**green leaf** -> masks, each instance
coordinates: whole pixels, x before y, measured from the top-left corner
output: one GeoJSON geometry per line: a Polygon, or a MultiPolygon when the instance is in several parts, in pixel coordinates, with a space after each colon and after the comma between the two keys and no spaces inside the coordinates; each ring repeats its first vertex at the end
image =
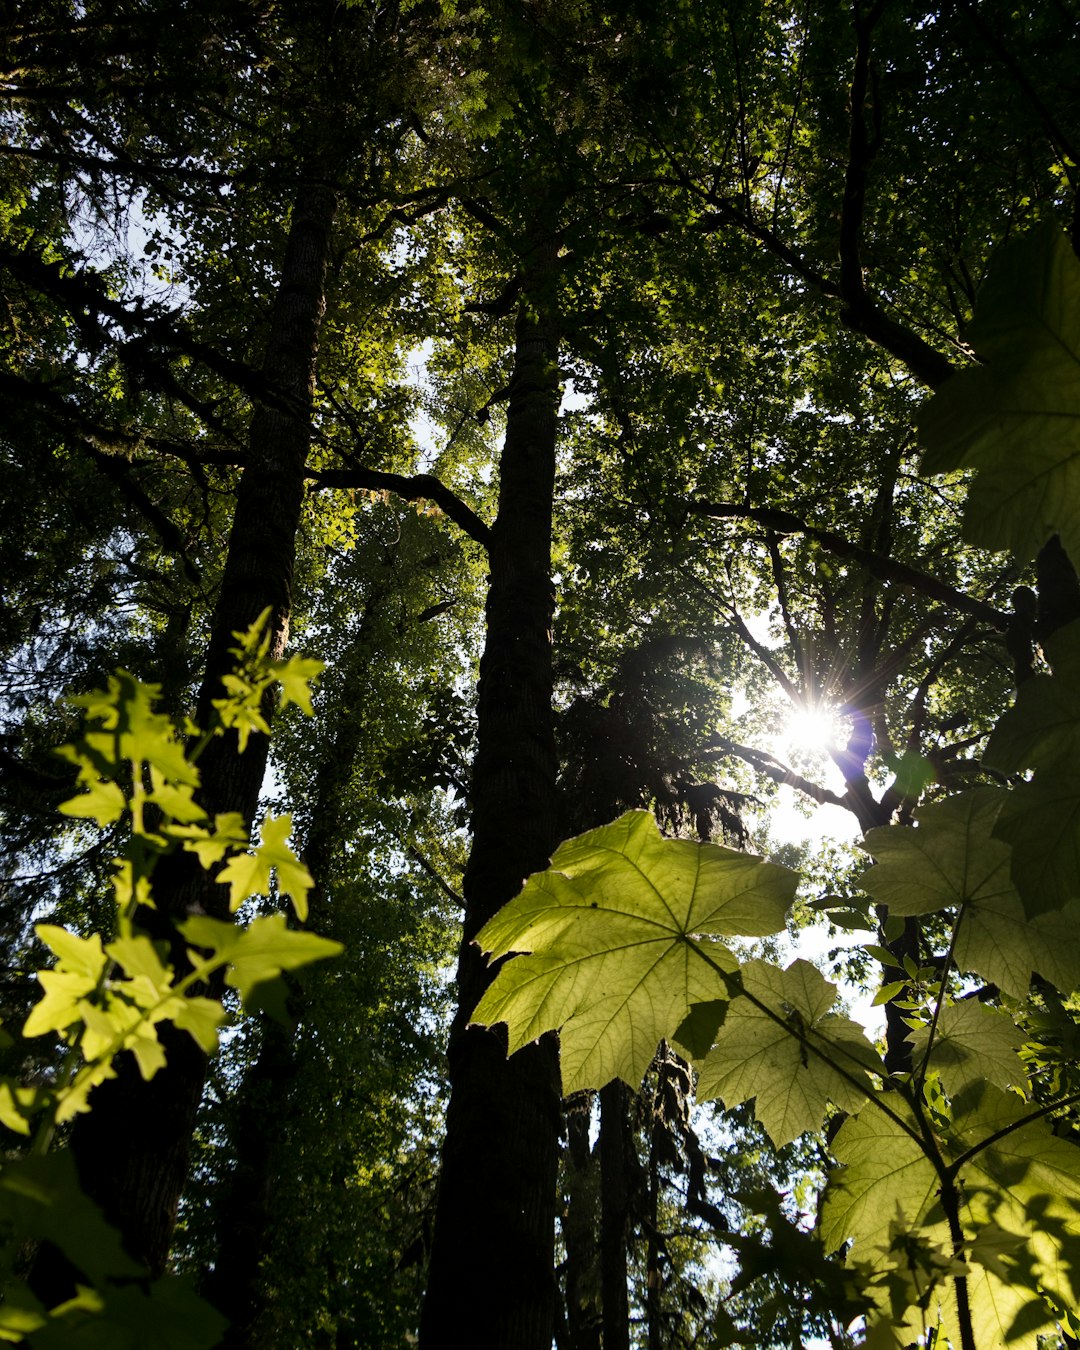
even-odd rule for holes
{"type": "Polygon", "coordinates": [[[680,1045],[692,1060],[704,1059],[715,1042],[718,1030],[723,1021],[729,1006],[728,1000],[715,1000],[710,1002],[693,1005],[687,1016],[676,1030],[672,1039],[680,1045]]]}
{"type": "Polygon", "coordinates": [[[633,1086],[639,1084],[661,1038],[672,1036],[693,1005],[725,997],[725,986],[713,965],[734,972],[737,961],[717,937],[763,935],[781,930],[798,878],[787,869],[718,846],[662,839],[649,812],[629,812],[613,823],[561,844],[548,870],[530,877],[521,893],[484,927],[476,942],[494,957],[525,952],[501,968],[473,1014],[474,1024],[508,1023],[510,1052],[551,1030],[562,1029],[561,1058],[564,1092],[601,1086],[617,1076],[633,1086]]]}
{"type": "Polygon", "coordinates": [[[47,970],[36,973],[44,992],[42,999],[31,1009],[23,1028],[23,1035],[29,1038],[53,1031],[61,1031],[82,1018],[80,1005],[85,996],[95,988],[96,980],[87,975],[56,970],[47,970]]]}
{"type": "Polygon", "coordinates": [[[996,832],[1001,839],[1012,845],[1012,875],[1027,914],[1034,917],[1080,901],[1080,772],[1074,769],[1064,774],[1037,773],[1032,781],[1018,785],[1002,811],[996,832]]]}
{"type": "Polygon", "coordinates": [[[1008,796],[994,833],[1012,846],[1012,877],[1028,914],[1034,916],[1080,900],[1080,695],[1080,623],[1072,623],[1055,634],[1045,648],[1053,666],[1053,675],[1039,675],[1021,685],[1015,704],[1000,720],[988,744],[985,759],[990,766],[1012,773],[1034,768],[1032,780],[1019,783],[1008,796]]]}
{"type": "Polygon", "coordinates": [[[861,846],[877,860],[860,878],[861,885],[879,902],[888,906],[891,915],[913,916],[1014,894],[1009,872],[1009,847],[990,836],[1006,794],[996,788],[980,787],[916,809],[916,827],[896,825],[870,829],[861,846]]]}
{"type": "Polygon", "coordinates": [[[255,918],[246,929],[229,923],[202,916],[193,917],[178,925],[185,939],[195,946],[211,950],[218,961],[228,964],[227,982],[238,991],[245,1006],[259,985],[275,979],[284,971],[291,970],[340,954],[344,949],[340,943],[309,933],[288,929],[283,913],[255,918]]]}
{"type": "Polygon", "coordinates": [[[54,1243],[86,1277],[96,1284],[111,1276],[141,1276],[146,1272],[123,1251],[118,1233],[107,1223],[96,1206],[81,1192],[71,1154],[67,1152],[5,1160],[0,1176],[0,1221],[23,1236],[54,1243]]]}
{"type": "Polygon", "coordinates": [[[56,1119],[58,1123],[63,1123],[78,1114],[89,1110],[89,1097],[94,1088],[106,1081],[117,1076],[110,1060],[99,1060],[83,1065],[60,1098],[56,1111],[56,1119]]]}
{"type": "Polygon", "coordinates": [[[1045,651],[1053,673],[1039,673],[1021,683],[1013,706],[1001,716],[987,744],[984,760],[990,766],[1011,774],[1026,769],[1061,769],[1076,761],[1080,754],[1080,690],[1076,687],[1080,673],[1080,622],[1072,622],[1057,631],[1047,642],[1045,651]]]}
{"type": "Polygon", "coordinates": [[[46,1322],[48,1313],[40,1302],[22,1281],[5,1282],[0,1291],[0,1341],[17,1342],[23,1340],[27,1334],[35,1330],[46,1322]]]}
{"type": "Polygon", "coordinates": [[[148,799],[156,804],[165,816],[171,820],[183,823],[192,823],[206,819],[206,812],[194,801],[194,788],[188,784],[174,784],[167,781],[157,769],[151,768],[152,791],[148,795],[148,799]]]}
{"type": "Polygon", "coordinates": [[[167,826],[164,832],[172,837],[183,839],[183,849],[196,854],[202,867],[208,869],[220,862],[232,849],[245,847],[249,843],[250,832],[242,815],[238,812],[216,813],[212,829],[193,823],[167,826]]]}
{"type": "MultiPolygon", "coordinates": [[[[128,762],[146,763],[166,781],[196,787],[200,781],[196,767],[187,760],[183,744],[177,740],[174,728],[166,716],[154,711],[154,705],[161,697],[161,686],[139,681],[127,672],[120,670],[109,678],[107,689],[69,698],[68,703],[84,709],[89,719],[99,721],[103,730],[88,732],[82,741],[99,763],[118,767],[128,762]]],[[[80,774],[80,780],[92,773],[88,765],[80,774]]]]}
{"type": "Polygon", "coordinates": [[[914,1031],[911,1036],[915,1064],[921,1064],[930,1049],[928,1069],[937,1072],[946,1090],[954,1097],[967,1088],[986,1081],[1002,1088],[1026,1084],[1026,1075],[1016,1052],[1026,1039],[1006,1013],[986,1006],[974,999],[942,1007],[936,1028],[933,1044],[929,1047],[929,1025],[914,1031]]]}
{"type": "Polygon", "coordinates": [[[133,934],[117,938],[104,949],[124,970],[131,979],[140,978],[148,982],[155,994],[166,992],[171,988],[173,973],[171,968],[161,959],[166,950],[165,943],[154,943],[144,934],[133,934]]]}
{"type": "MultiPolygon", "coordinates": [[[[989,1224],[1024,1238],[1024,1245],[1007,1261],[1009,1289],[1026,1290],[1026,1296],[1003,1295],[999,1278],[990,1271],[981,1314],[989,1330],[1001,1323],[1005,1342],[1033,1343],[1021,1338],[1053,1322],[1039,1293],[1047,1294],[1059,1308],[1076,1307],[1080,1299],[1080,1150],[1073,1142],[1054,1134],[1045,1117],[1030,1119],[1031,1105],[1015,1095],[988,1086],[962,1115],[955,1104],[950,1151],[977,1149],[960,1174],[965,1203],[962,1217],[966,1233],[976,1236],[989,1224]]],[[[992,1334],[985,1344],[995,1344],[992,1334]]]]}
{"type": "Polygon", "coordinates": [[[1080,990],[1080,902],[1029,920],[1018,896],[1013,892],[983,901],[966,911],[956,935],[953,958],[960,970],[974,972],[1018,1000],[1028,997],[1032,973],[1037,973],[1063,991],[1080,990]]]}
{"type": "Polygon", "coordinates": [[[822,1238],[829,1252],[851,1239],[856,1252],[889,1247],[891,1225],[897,1220],[910,1229],[921,1228],[926,1240],[943,1244],[949,1240],[947,1226],[939,1208],[935,1211],[940,1182],[917,1137],[918,1127],[899,1093],[880,1094],[877,1100],[899,1119],[869,1105],[843,1123],[831,1147],[841,1166],[830,1174],[822,1209],[822,1238]]]}
{"type": "Polygon", "coordinates": [[[169,1275],[148,1284],[107,1284],[95,1290],[81,1290],[81,1296],[53,1310],[45,1326],[34,1334],[34,1350],[147,1350],[214,1350],[228,1327],[228,1321],[199,1296],[191,1277],[169,1275]]]}
{"type": "Polygon", "coordinates": [[[1023,559],[1037,551],[1053,533],[1059,533],[1067,552],[1080,558],[1080,265],[1066,236],[1049,222],[1036,227],[1002,251],[978,297],[974,320],[965,336],[984,363],[950,377],[924,407],[918,422],[925,450],[924,467],[929,474],[968,468],[978,469],[965,512],[965,536],[973,543],[992,549],[1010,549],[1023,559]]]}
{"type": "Polygon", "coordinates": [[[889,968],[896,967],[899,959],[895,954],[887,948],[874,944],[865,944],[862,949],[882,965],[889,968]]]}
{"type": "MultiPolygon", "coordinates": [[[[989,1347],[1016,1345],[1027,1348],[1036,1345],[1038,1334],[1053,1331],[1055,1320],[1044,1300],[1025,1283],[1014,1283],[1000,1278],[991,1270],[976,1264],[970,1270],[967,1281],[970,1320],[976,1346],[989,1347]]],[[[953,1345],[960,1346],[960,1326],[956,1303],[955,1286],[950,1282],[941,1289],[942,1336],[948,1336],[953,1345]]]]}
{"type": "Polygon", "coordinates": [[[892,1001],[907,988],[907,980],[885,983],[877,992],[873,998],[871,1006],[875,1007],[884,1005],[892,1001]]]}
{"type": "Polygon", "coordinates": [[[307,915],[307,896],[313,885],[310,873],[288,845],[288,838],[292,827],[291,816],[287,813],[279,817],[266,817],[260,829],[261,842],[254,852],[235,855],[229,859],[219,874],[218,880],[230,886],[230,910],[235,911],[249,896],[268,891],[271,870],[276,869],[280,892],[291,895],[297,916],[303,921],[307,915]]]}
{"type": "Polygon", "coordinates": [[[179,1007],[174,1008],[171,1019],[177,1028],[188,1031],[207,1054],[212,1054],[218,1049],[218,1029],[226,1019],[226,1014],[220,1003],[213,999],[189,996],[182,999],[179,1007]]]}
{"type": "Polygon", "coordinates": [[[298,705],[306,715],[313,716],[313,710],[311,700],[311,682],[326,668],[323,662],[294,655],[285,661],[271,663],[270,671],[280,683],[282,697],[280,706],[284,707],[291,703],[298,705]]]}
{"type": "Polygon", "coordinates": [[[92,819],[101,826],[112,824],[121,819],[127,806],[127,800],[121,788],[115,783],[101,780],[91,784],[85,792],[62,803],[58,809],[60,813],[70,817],[92,819]]]}
{"type": "Polygon", "coordinates": [[[58,925],[39,924],[34,927],[37,935],[58,957],[58,967],[68,972],[83,976],[95,983],[106,966],[107,958],[98,933],[85,939],[58,925]]]}
{"type": "Polygon", "coordinates": [[[821,1125],[828,1101],[846,1111],[858,1111],[873,1089],[867,1070],[884,1073],[883,1065],[859,1027],[846,1017],[829,1014],[838,992],[810,962],[797,959],[785,970],[756,959],[742,968],[741,976],[746,995],[732,999],[712,1050],[699,1064],[698,1100],[721,1097],[728,1108],[755,1098],[755,1113],[777,1147],[821,1125]],[[772,1018],[748,996],[773,1012],[772,1018]]]}
{"type": "Polygon", "coordinates": [[[13,1132],[25,1135],[29,1134],[29,1119],[40,1104],[41,1090],[34,1086],[20,1086],[10,1079],[4,1077],[0,1082],[0,1123],[13,1132]]]}

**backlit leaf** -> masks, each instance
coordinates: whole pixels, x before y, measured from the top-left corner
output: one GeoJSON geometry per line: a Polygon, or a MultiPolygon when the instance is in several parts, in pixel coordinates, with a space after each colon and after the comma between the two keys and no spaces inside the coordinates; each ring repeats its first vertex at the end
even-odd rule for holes
{"type": "Polygon", "coordinates": [[[600,1086],[617,1077],[636,1087],[662,1038],[672,1036],[694,1004],[722,998],[725,989],[712,964],[733,972],[737,962],[719,937],[757,936],[779,931],[794,894],[797,876],[787,869],[714,845],[662,839],[650,813],[631,811],[613,823],[563,843],[547,871],[531,876],[520,894],[485,926],[476,941],[494,957],[524,952],[502,967],[472,1016],[476,1024],[508,1023],[510,1052],[550,1030],[561,1029],[561,1058],[564,1092],[600,1086]]]}
{"type": "Polygon", "coordinates": [[[258,985],[277,978],[283,971],[292,970],[341,953],[344,949],[341,944],[310,933],[289,929],[282,913],[255,918],[247,928],[202,916],[193,917],[178,925],[186,940],[197,947],[210,949],[218,960],[228,963],[227,982],[238,990],[242,1000],[246,1000],[258,985]]]}
{"type": "Polygon", "coordinates": [[[294,655],[285,661],[272,663],[271,670],[276,679],[280,682],[283,707],[291,703],[297,704],[308,717],[313,714],[311,699],[311,683],[325,669],[324,662],[294,655]]]}
{"type": "MultiPolygon", "coordinates": [[[[1025,1084],[1026,1076],[1016,1051],[1024,1041],[1024,1036],[1005,1012],[985,1006],[973,999],[942,1007],[929,1056],[929,1068],[938,1073],[946,1090],[954,1096],[969,1087],[985,1080],[1002,1088],[1025,1084]]],[[[921,1064],[926,1057],[929,1035],[929,1026],[913,1031],[911,1038],[915,1065],[921,1064]]]]}
{"type": "Polygon", "coordinates": [[[120,820],[127,806],[125,795],[116,783],[101,780],[91,784],[86,791],[62,803],[58,809],[62,814],[75,818],[93,819],[98,825],[105,826],[120,820]]]}
{"type": "Polygon", "coordinates": [[[698,1100],[720,1097],[729,1108],[754,1097],[756,1116],[778,1147],[821,1125],[828,1101],[846,1111],[859,1111],[872,1087],[866,1068],[884,1072],[880,1060],[858,1026],[847,1018],[829,1013],[838,991],[812,964],[798,959],[785,970],[756,959],[742,968],[742,987],[781,1020],[772,1019],[746,995],[731,1000],[712,1051],[696,1066],[699,1074],[698,1100]],[[827,1054],[830,1064],[814,1050],[827,1054]]]}
{"type": "Polygon", "coordinates": [[[263,821],[260,832],[260,843],[253,853],[238,854],[231,857],[219,873],[218,880],[230,886],[229,908],[234,911],[251,895],[265,893],[269,887],[271,870],[276,870],[280,892],[291,895],[297,916],[302,920],[307,916],[307,896],[313,884],[310,874],[286,842],[292,829],[291,816],[287,813],[279,817],[268,817],[263,821]]]}
{"type": "Polygon", "coordinates": [[[879,902],[888,905],[891,914],[913,916],[1014,894],[1009,871],[1009,846],[992,838],[991,831],[1007,794],[991,787],[980,787],[916,809],[916,826],[883,826],[868,831],[861,846],[877,860],[860,878],[861,885],[879,902]]]}
{"type": "Polygon", "coordinates": [[[948,1242],[947,1226],[936,1200],[940,1182],[933,1166],[913,1133],[918,1129],[909,1109],[897,1093],[880,1094],[881,1105],[899,1119],[869,1105],[845,1122],[833,1140],[832,1151],[841,1166],[830,1173],[822,1210],[822,1236],[827,1250],[834,1250],[851,1239],[857,1256],[869,1248],[888,1247],[892,1222],[898,1221],[910,1228],[922,1227],[925,1238],[941,1243],[948,1242]]]}
{"type": "Polygon", "coordinates": [[[1037,973],[1064,991],[1080,990],[1080,901],[1028,920],[1018,896],[1013,892],[982,901],[965,912],[956,935],[954,958],[959,969],[976,973],[1014,998],[1022,999],[1028,996],[1032,973],[1037,973]]]}
{"type": "Polygon", "coordinates": [[[1048,223],[1036,227],[1002,251],[977,299],[975,318],[965,336],[984,364],[961,371],[946,381],[925,406],[919,420],[927,473],[966,468],[978,469],[967,503],[964,528],[970,542],[992,549],[1010,549],[1023,558],[1033,554],[1056,532],[1072,557],[1080,557],[1080,265],[1068,239],[1057,226],[1048,223]]]}
{"type": "Polygon", "coordinates": [[[1080,623],[1072,623],[1055,634],[1045,648],[1053,667],[1053,675],[1038,675],[1021,685],[1014,707],[1004,714],[989,741],[985,756],[987,764],[1010,773],[1034,768],[1034,778],[1016,785],[1007,797],[994,833],[1012,846],[1012,877],[1028,915],[1038,915],[1080,900],[1080,697],[1080,623]]]}

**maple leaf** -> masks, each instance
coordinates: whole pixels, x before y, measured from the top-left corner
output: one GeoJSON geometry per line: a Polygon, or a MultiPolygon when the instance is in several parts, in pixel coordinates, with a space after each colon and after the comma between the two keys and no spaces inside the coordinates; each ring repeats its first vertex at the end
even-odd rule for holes
{"type": "Polygon", "coordinates": [[[884,1068],[860,1027],[846,1017],[830,1013],[838,991],[809,961],[796,960],[785,970],[756,959],[743,967],[740,978],[748,996],[736,997],[728,1006],[713,1048],[695,1067],[699,1071],[698,1100],[720,1097],[729,1108],[754,1097],[755,1113],[777,1148],[821,1124],[828,1101],[846,1111],[859,1111],[872,1088],[867,1069],[883,1074],[884,1068]]]}
{"type": "Polygon", "coordinates": [[[1002,250],[977,300],[974,319],[965,337],[984,363],[961,371],[946,381],[924,407],[918,421],[927,473],[969,468],[979,470],[970,491],[964,521],[965,536],[974,544],[993,549],[1011,549],[1022,558],[1032,555],[1056,532],[1072,557],[1080,557],[1080,263],[1059,227],[1045,222],[1002,250]]]}
{"type": "Polygon", "coordinates": [[[1010,877],[1010,847],[992,838],[991,831],[1007,794],[995,788],[981,787],[916,809],[914,827],[904,825],[876,827],[867,832],[861,846],[876,859],[876,865],[861,875],[860,884],[876,900],[888,906],[890,913],[902,916],[919,915],[974,902],[978,904],[1015,893],[1010,877]]]}
{"type": "Polygon", "coordinates": [[[267,817],[260,827],[260,843],[253,853],[239,853],[230,858],[218,875],[218,881],[230,886],[229,906],[234,912],[249,896],[266,892],[269,887],[271,870],[276,870],[281,893],[291,895],[297,916],[303,921],[307,915],[307,896],[314,883],[306,867],[297,857],[287,843],[291,830],[291,815],[287,813],[278,817],[267,817]]]}
{"type": "Polygon", "coordinates": [[[600,1086],[617,1077],[637,1087],[661,1039],[674,1034],[692,1005],[726,996],[720,971],[735,972],[738,963],[719,937],[764,935],[781,930],[798,878],[789,870],[716,845],[663,839],[650,813],[638,811],[561,844],[548,870],[531,876],[522,891],[481,930],[476,942],[493,957],[523,952],[501,968],[472,1015],[474,1024],[508,1024],[510,1053],[550,1030],[561,1029],[561,1060],[564,1092],[600,1086]]]}
{"type": "MultiPolygon", "coordinates": [[[[201,916],[190,918],[178,926],[187,941],[214,954],[215,961],[229,963],[225,981],[240,992],[241,999],[247,1007],[260,986],[274,982],[280,974],[341,953],[344,949],[340,943],[309,933],[287,928],[284,913],[256,917],[245,929],[228,922],[201,916]]],[[[187,1028],[198,1038],[203,1023],[197,1021],[187,1028]]],[[[193,962],[201,959],[193,952],[193,962]]]]}
{"type": "Polygon", "coordinates": [[[1012,846],[1012,877],[1028,914],[1033,916],[1080,900],[1080,770],[1077,765],[1080,748],[1080,697],[1076,694],[1080,675],[1080,623],[1073,623],[1058,631],[1045,645],[1053,675],[1042,674],[1022,683],[1014,706],[999,721],[986,747],[985,763],[1010,773],[1034,768],[1032,780],[1019,783],[1008,795],[994,833],[1012,846]]]}
{"type": "Polygon", "coordinates": [[[898,1093],[882,1093],[842,1125],[832,1144],[832,1153],[842,1165],[830,1174],[822,1209],[821,1233],[826,1250],[834,1250],[850,1239],[857,1254],[873,1248],[889,1248],[892,1224],[897,1220],[910,1229],[921,1228],[925,1239],[943,1244],[949,1241],[947,1224],[940,1210],[927,1222],[941,1182],[917,1135],[920,1131],[910,1110],[898,1093]]]}
{"type": "Polygon", "coordinates": [[[954,1097],[966,1089],[984,1081],[1003,1087],[1026,1084],[1026,1075],[1016,1052],[1026,1039],[1007,1014],[972,1000],[942,1006],[935,1029],[933,1043],[929,1045],[930,1026],[917,1029],[910,1038],[913,1046],[913,1060],[917,1065],[925,1060],[929,1049],[928,1069],[938,1073],[946,1090],[954,1097]]]}
{"type": "Polygon", "coordinates": [[[993,787],[981,787],[917,809],[915,826],[887,826],[868,831],[862,846],[878,860],[860,879],[864,889],[898,916],[918,915],[946,908],[961,910],[954,948],[954,959],[959,970],[977,973],[1018,999],[1027,996],[1033,971],[1066,990],[1080,986],[1080,953],[1075,940],[1080,903],[1028,919],[1012,877],[1010,845],[995,836],[1001,814],[1008,807],[1013,794],[993,787]]]}

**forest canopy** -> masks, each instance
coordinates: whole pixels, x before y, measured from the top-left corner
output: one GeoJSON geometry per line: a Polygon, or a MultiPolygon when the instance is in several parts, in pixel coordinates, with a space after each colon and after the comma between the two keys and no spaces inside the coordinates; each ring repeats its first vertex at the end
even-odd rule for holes
{"type": "Polygon", "coordinates": [[[1080,579],[1080,97],[1075,3],[812,1],[325,0],[13,0],[0,23],[0,934],[0,1340],[33,1346],[653,1350],[699,1347],[1068,1347],[1080,1343],[1080,579]]]}

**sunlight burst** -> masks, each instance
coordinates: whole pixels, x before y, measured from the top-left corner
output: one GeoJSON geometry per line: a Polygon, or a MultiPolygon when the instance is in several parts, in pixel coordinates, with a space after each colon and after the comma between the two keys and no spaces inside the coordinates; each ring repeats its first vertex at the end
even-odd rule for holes
{"type": "Polygon", "coordinates": [[[782,734],[782,739],[789,753],[798,754],[827,755],[840,738],[842,720],[834,708],[819,704],[792,711],[785,722],[782,734]]]}

